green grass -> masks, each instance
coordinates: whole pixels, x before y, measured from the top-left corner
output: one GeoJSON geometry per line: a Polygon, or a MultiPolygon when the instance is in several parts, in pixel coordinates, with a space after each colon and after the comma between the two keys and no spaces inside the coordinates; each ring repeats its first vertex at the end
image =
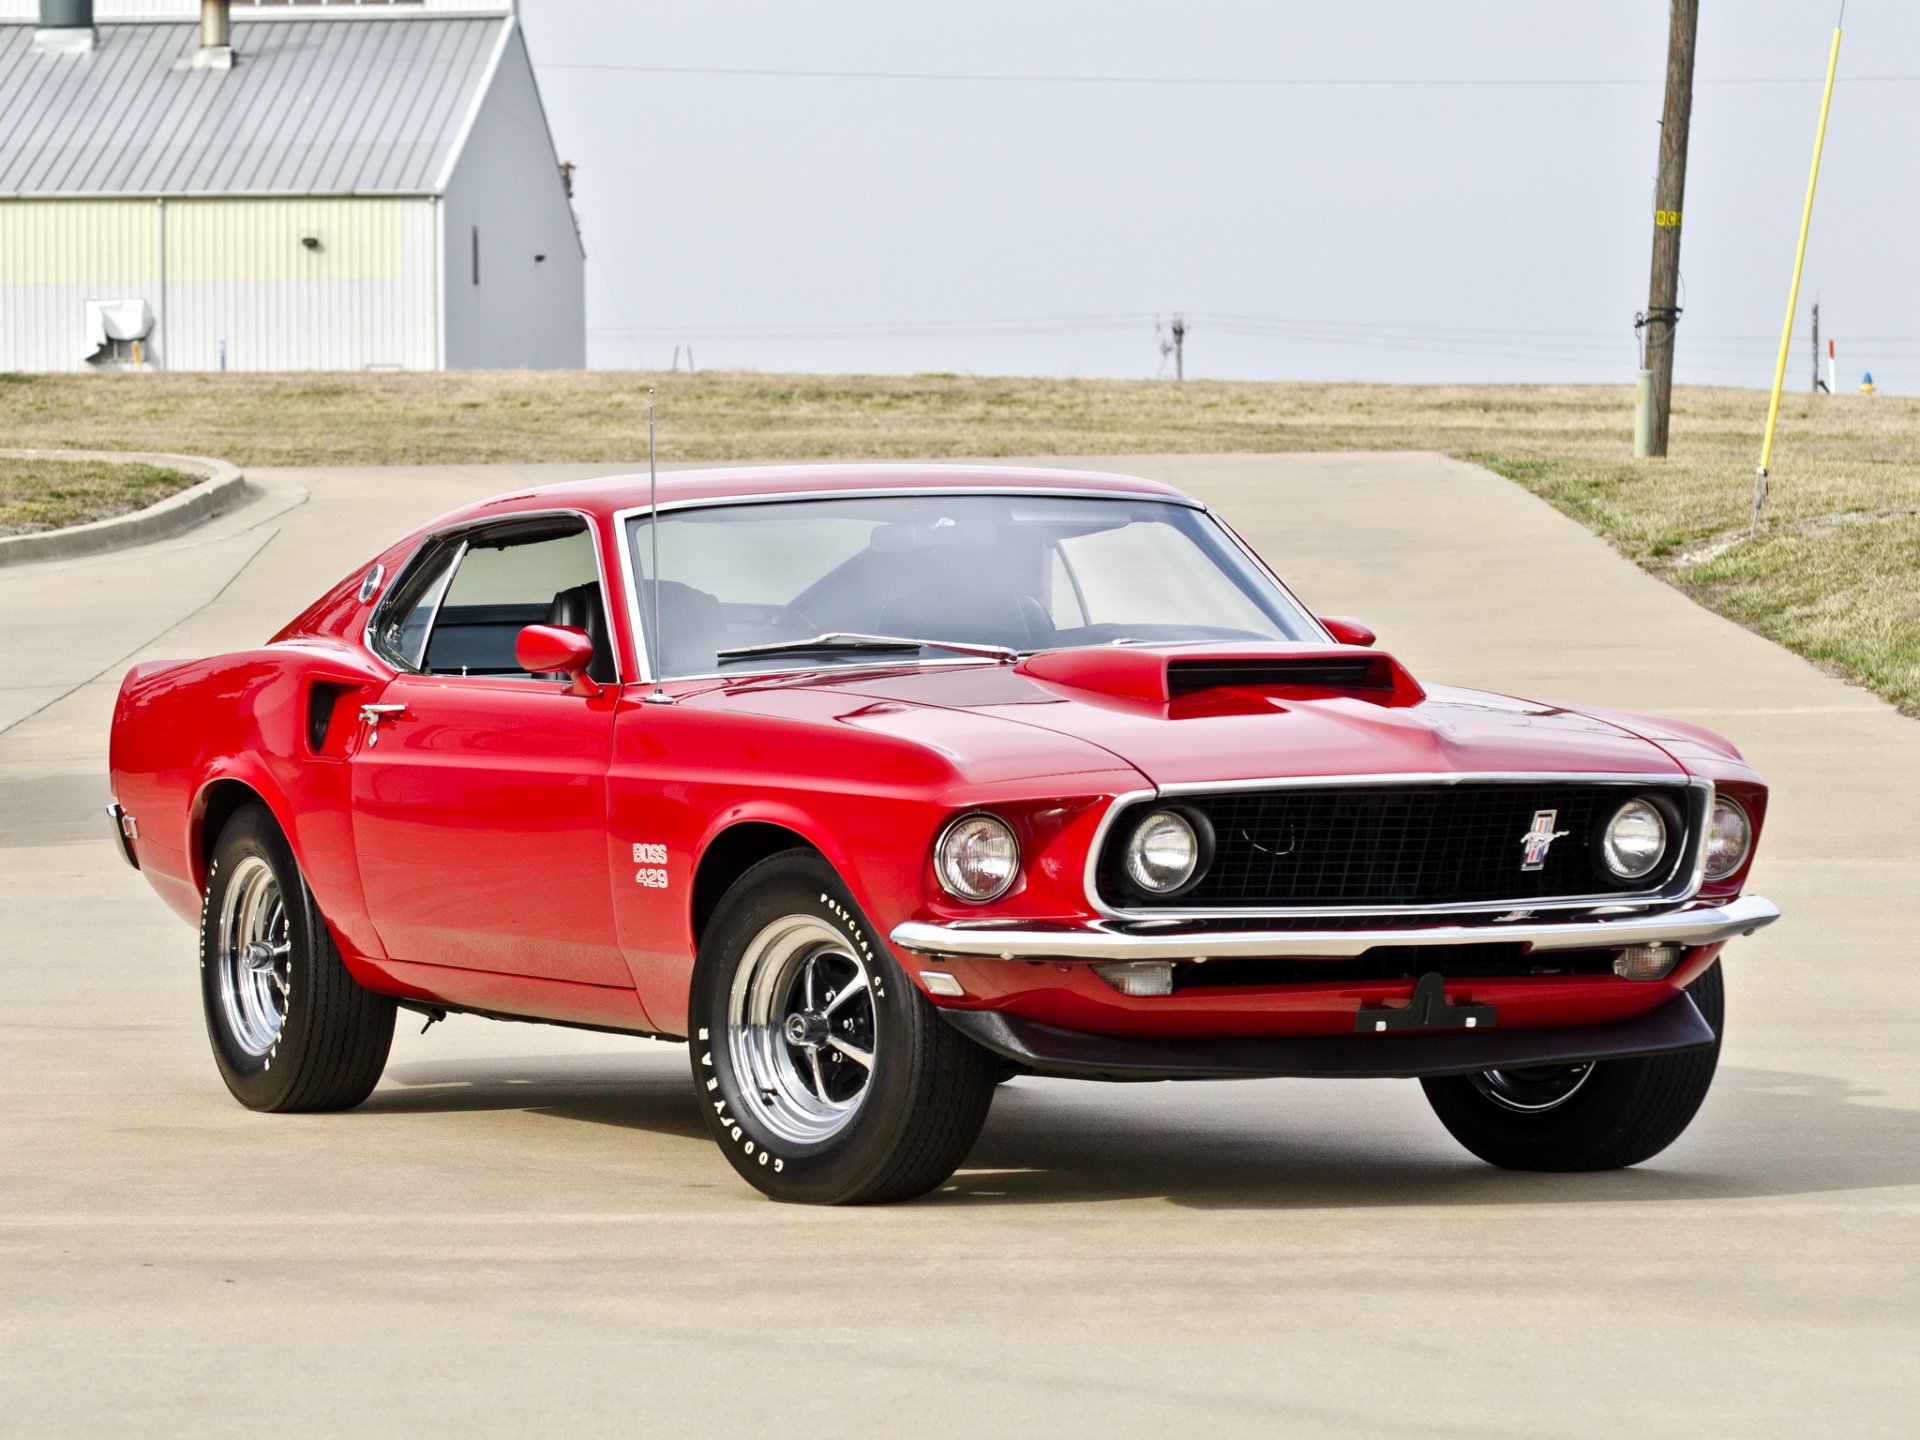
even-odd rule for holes
{"type": "Polygon", "coordinates": [[[77,525],[139,510],[202,480],[201,476],[144,464],[101,461],[24,459],[0,456],[0,536],[17,535],[77,525]]]}
{"type": "Polygon", "coordinates": [[[1456,455],[1503,474],[1589,526],[1643,566],[1726,615],[1920,713],[1920,399],[1787,396],[1774,457],[1773,495],[1757,542],[1743,541],[1766,396],[1750,390],[1682,389],[1676,396],[1670,459],[1632,461],[1630,386],[1388,386],[1215,382],[1186,383],[919,376],[462,372],[426,375],[165,375],[5,376],[0,398],[0,446],[156,450],[216,455],[247,466],[572,461],[637,463],[645,456],[646,388],[659,388],[661,453],[678,460],[1070,455],[1423,449],[1456,455]]]}

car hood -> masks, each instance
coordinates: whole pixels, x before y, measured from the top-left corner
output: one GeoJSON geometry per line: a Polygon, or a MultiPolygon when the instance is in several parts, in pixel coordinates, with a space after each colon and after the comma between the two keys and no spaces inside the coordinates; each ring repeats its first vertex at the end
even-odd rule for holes
{"type": "Polygon", "coordinates": [[[1430,687],[1416,704],[1387,705],[1366,697],[1325,693],[1298,696],[1228,688],[1155,704],[1051,684],[1004,666],[955,666],[822,677],[816,673],[805,685],[909,706],[989,716],[1101,747],[1161,786],[1263,778],[1511,772],[1682,776],[1686,773],[1667,751],[1616,724],[1557,706],[1462,689],[1430,687]]]}

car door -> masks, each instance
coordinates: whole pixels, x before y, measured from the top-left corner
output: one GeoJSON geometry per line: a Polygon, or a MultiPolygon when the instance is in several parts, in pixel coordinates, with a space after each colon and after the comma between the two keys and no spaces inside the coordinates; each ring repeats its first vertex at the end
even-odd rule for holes
{"type": "Polygon", "coordinates": [[[568,515],[515,520],[438,537],[424,547],[377,612],[369,632],[370,646],[399,672],[363,714],[352,765],[353,831],[370,920],[394,960],[600,985],[632,986],[615,934],[607,832],[607,779],[618,690],[594,535],[583,517],[568,515]],[[599,695],[573,694],[563,677],[533,676],[519,669],[513,651],[520,627],[536,623],[573,624],[594,635],[599,695]]]}

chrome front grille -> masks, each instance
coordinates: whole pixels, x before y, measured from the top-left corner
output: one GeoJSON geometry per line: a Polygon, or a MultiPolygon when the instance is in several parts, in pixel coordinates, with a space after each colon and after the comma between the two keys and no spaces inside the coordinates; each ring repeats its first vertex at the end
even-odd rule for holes
{"type": "Polygon", "coordinates": [[[1687,887],[1700,807],[1684,782],[1538,780],[1443,783],[1309,785],[1187,793],[1133,801],[1110,824],[1095,867],[1095,883],[1105,904],[1126,911],[1383,910],[1512,905],[1582,899],[1609,900],[1674,893],[1687,887]],[[1213,861],[1198,885],[1170,899],[1135,893],[1125,884],[1121,855],[1134,819],[1169,804],[1203,815],[1215,835],[1213,861]],[[1599,833],[1618,806],[1635,794],[1659,797],[1671,804],[1674,831],[1666,860],[1649,879],[1625,886],[1608,875],[1598,860],[1599,833]],[[1555,838],[1536,869],[1527,869],[1526,836],[1544,812],[1552,812],[1555,838]]]}

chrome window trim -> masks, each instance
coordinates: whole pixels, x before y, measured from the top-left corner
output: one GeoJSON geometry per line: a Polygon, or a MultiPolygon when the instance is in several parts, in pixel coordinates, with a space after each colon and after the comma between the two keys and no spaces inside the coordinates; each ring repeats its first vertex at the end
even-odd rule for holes
{"type": "MultiPolygon", "coordinates": [[[[593,551],[596,577],[601,587],[604,616],[609,634],[617,685],[628,683],[623,676],[624,667],[611,624],[613,604],[595,515],[585,510],[571,507],[553,507],[468,519],[425,534],[393,571],[368,613],[361,637],[364,649],[402,675],[459,680],[514,680],[524,678],[545,688],[564,682],[533,681],[532,677],[441,674],[399,663],[374,643],[374,624],[393,590],[409,572],[424,550],[440,541],[457,536],[461,539],[449,576],[448,589],[466,555],[470,535],[492,527],[540,518],[573,517],[582,520],[593,551]]],[[[429,620],[423,660],[446,592],[429,620]]]]}
{"type": "Polygon", "coordinates": [[[395,591],[425,550],[443,536],[454,533],[453,528],[422,537],[393,568],[378,588],[370,606],[361,633],[362,646],[371,655],[399,673],[417,673],[392,658],[376,643],[374,631],[375,622],[382,613],[395,591]]]}
{"type": "MultiPolygon", "coordinates": [[[[940,486],[923,488],[869,488],[664,501],[657,507],[659,514],[688,509],[729,507],[745,504],[791,503],[884,497],[923,498],[990,496],[1121,501],[1170,504],[1195,511],[1213,522],[1221,538],[1250,558],[1257,569],[1327,642],[1332,639],[1313,614],[1246,543],[1205,504],[1189,496],[1144,494],[1131,491],[979,486],[940,486]]],[[[628,531],[629,522],[654,513],[654,507],[639,505],[617,510],[611,515],[625,587],[627,612],[635,644],[640,683],[651,683],[655,677],[638,599],[638,581],[628,531]]],[[[784,670],[721,672],[668,677],[661,683],[730,679],[760,679],[811,673],[825,668],[815,664],[784,670]]],[[[900,659],[885,668],[920,668],[957,663],[950,658],[900,659]]],[[[960,663],[1005,663],[987,660],[960,663]]],[[[1312,643],[1276,641],[1264,643],[1312,643]]]]}
{"type": "Polygon", "coordinates": [[[1128,922],[1230,919],[1450,915],[1522,910],[1531,912],[1666,905],[1692,900],[1704,883],[1706,824],[1711,815],[1715,788],[1710,781],[1684,774],[1492,771],[1265,778],[1218,782],[1184,782],[1120,793],[1107,806],[1089,847],[1083,879],[1088,904],[1106,919],[1128,922]],[[1455,786],[1513,783],[1617,784],[1623,787],[1687,789],[1690,849],[1676,860],[1663,883],[1654,890],[1544,899],[1522,898],[1412,906],[1281,906],[1125,908],[1109,904],[1100,894],[1097,881],[1098,863],[1120,814],[1142,801],[1243,791],[1343,787],[1455,786]]]}
{"type": "Polygon", "coordinates": [[[1209,507],[1202,505],[1202,509],[1216,524],[1224,536],[1241,551],[1260,572],[1268,577],[1279,591],[1293,604],[1313,629],[1317,630],[1325,643],[1338,643],[1316,615],[1292,590],[1271,566],[1233,527],[1209,507]]]}
{"type": "Polygon", "coordinates": [[[424,662],[431,649],[432,640],[439,616],[456,577],[469,552],[470,547],[467,538],[463,536],[453,551],[453,556],[446,574],[445,582],[441,587],[426,622],[421,648],[421,662],[414,672],[423,675],[430,675],[434,673],[425,667],[424,662]]]}

